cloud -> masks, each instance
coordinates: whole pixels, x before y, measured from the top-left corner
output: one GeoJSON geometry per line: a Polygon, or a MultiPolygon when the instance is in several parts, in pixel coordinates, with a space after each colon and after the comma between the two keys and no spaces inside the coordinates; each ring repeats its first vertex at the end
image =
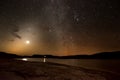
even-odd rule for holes
{"type": "Polygon", "coordinates": [[[13,31],[12,35],[17,38],[20,39],[22,38],[18,33],[14,32],[13,31]]]}
{"type": "Polygon", "coordinates": [[[11,32],[12,36],[14,36],[16,38],[21,39],[22,38],[18,33],[20,30],[18,26],[12,24],[12,29],[11,27],[12,31],[11,32]]]}

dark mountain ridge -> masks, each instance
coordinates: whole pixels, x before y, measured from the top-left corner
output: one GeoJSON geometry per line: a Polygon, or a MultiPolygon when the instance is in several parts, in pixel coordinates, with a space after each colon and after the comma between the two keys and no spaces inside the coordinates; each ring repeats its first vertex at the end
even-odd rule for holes
{"type": "Polygon", "coordinates": [[[15,54],[8,53],[2,52],[0,52],[0,58],[17,58],[22,57],[15,54]]]}
{"type": "Polygon", "coordinates": [[[41,58],[45,57],[50,58],[56,58],[69,59],[120,59],[120,51],[116,51],[114,52],[104,52],[98,53],[91,55],[73,55],[65,56],[61,56],[47,55],[42,55],[36,54],[30,57],[39,58],[40,57],[41,58]]]}
{"type": "Polygon", "coordinates": [[[33,58],[45,58],[43,57],[49,58],[53,58],[66,59],[120,59],[120,51],[117,51],[113,52],[104,52],[98,53],[91,55],[73,55],[65,56],[61,56],[47,55],[43,55],[35,54],[31,56],[21,56],[14,54],[2,52],[0,52],[0,58],[20,58],[24,57],[33,58]]]}

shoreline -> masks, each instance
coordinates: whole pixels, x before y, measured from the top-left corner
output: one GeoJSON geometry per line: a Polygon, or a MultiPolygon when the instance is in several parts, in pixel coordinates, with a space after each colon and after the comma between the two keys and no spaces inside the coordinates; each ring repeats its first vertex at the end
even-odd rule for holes
{"type": "Polygon", "coordinates": [[[0,65],[0,79],[3,80],[111,80],[115,79],[116,80],[120,80],[120,79],[119,75],[103,71],[93,70],[80,67],[71,66],[62,64],[47,62],[46,63],[42,62],[36,62],[24,61],[16,60],[2,59],[2,60],[0,59],[1,64],[0,65]]]}

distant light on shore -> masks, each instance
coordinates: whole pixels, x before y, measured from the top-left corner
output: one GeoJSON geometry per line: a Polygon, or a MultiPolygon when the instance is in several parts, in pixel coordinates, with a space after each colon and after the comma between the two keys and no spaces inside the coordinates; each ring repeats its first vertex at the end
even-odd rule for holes
{"type": "Polygon", "coordinates": [[[45,64],[46,60],[46,56],[45,55],[43,61],[45,64]]]}
{"type": "Polygon", "coordinates": [[[28,61],[28,59],[26,58],[21,59],[24,61],[28,61]]]}

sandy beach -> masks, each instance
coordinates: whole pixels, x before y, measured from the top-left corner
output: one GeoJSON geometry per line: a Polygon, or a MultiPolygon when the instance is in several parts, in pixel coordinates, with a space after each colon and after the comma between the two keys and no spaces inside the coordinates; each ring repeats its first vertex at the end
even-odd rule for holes
{"type": "Polygon", "coordinates": [[[8,60],[2,59],[0,61],[0,80],[120,80],[120,76],[117,74],[115,74],[107,72],[94,70],[86,69],[85,68],[72,66],[60,64],[47,62],[46,63],[40,62],[29,62],[17,60],[12,60],[6,59],[8,60]]]}

